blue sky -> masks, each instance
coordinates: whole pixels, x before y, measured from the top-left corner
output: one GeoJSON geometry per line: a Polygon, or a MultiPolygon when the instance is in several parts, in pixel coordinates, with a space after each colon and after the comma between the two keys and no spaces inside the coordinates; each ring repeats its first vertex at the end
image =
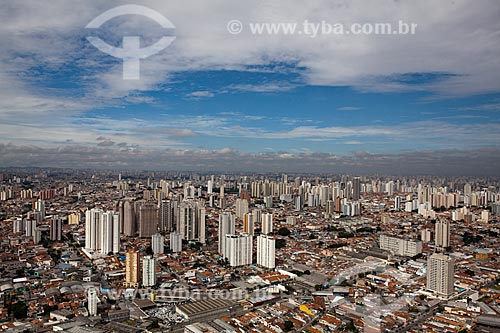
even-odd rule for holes
{"type": "MultiPolygon", "coordinates": [[[[425,173],[450,164],[450,172],[467,173],[484,168],[479,162],[466,166],[453,165],[452,159],[468,159],[472,152],[488,158],[499,157],[500,119],[499,3],[485,0],[484,6],[470,6],[471,1],[425,1],[410,3],[383,1],[384,7],[353,1],[316,1],[306,4],[298,1],[249,4],[216,1],[209,3],[190,0],[182,5],[151,0],[135,2],[155,10],[170,19],[175,26],[176,39],[170,47],[141,62],[141,80],[123,81],[121,61],[101,52],[88,43],[85,25],[102,12],[126,2],[75,1],[70,5],[63,0],[44,5],[34,1],[9,1],[1,14],[0,89],[0,165],[173,169],[237,169],[238,161],[242,170],[266,170],[265,163],[277,170],[281,168],[348,171],[358,169],[362,172],[389,172],[428,161],[425,168],[415,168],[415,173],[425,173]],[[395,22],[402,20],[419,24],[415,35],[383,36],[256,36],[246,31],[239,35],[228,34],[225,23],[238,18],[246,29],[251,22],[300,22],[304,21],[395,22]]],[[[93,33],[118,47],[123,34],[140,35],[145,46],[153,43],[163,30],[142,17],[128,16],[112,20],[93,33]]]]}

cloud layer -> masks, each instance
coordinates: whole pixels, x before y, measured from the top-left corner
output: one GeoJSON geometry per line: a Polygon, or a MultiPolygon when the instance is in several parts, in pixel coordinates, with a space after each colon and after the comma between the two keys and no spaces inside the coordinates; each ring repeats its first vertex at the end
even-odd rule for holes
{"type": "Polygon", "coordinates": [[[13,166],[22,167],[44,166],[62,168],[82,168],[140,170],[205,171],[238,172],[262,172],[328,173],[415,175],[499,176],[498,166],[500,162],[500,149],[483,149],[471,151],[457,150],[419,151],[396,154],[372,154],[360,151],[348,156],[338,156],[332,153],[245,153],[226,148],[216,150],[198,149],[173,150],[121,149],[114,149],[106,147],[87,147],[79,145],[72,145],[50,148],[44,148],[36,146],[22,146],[10,144],[0,144],[0,164],[5,167],[13,166]]]}
{"type": "MultiPolygon", "coordinates": [[[[372,1],[272,1],[245,2],[190,0],[180,2],[158,0],[136,1],[161,13],[176,25],[176,40],[168,49],[141,62],[141,81],[123,81],[121,62],[88,45],[85,25],[103,11],[126,2],[87,0],[64,1],[8,0],[2,3],[0,35],[0,165],[30,165],[212,170],[235,169],[247,170],[338,171],[397,172],[401,168],[408,172],[495,173],[491,166],[497,165],[500,124],[496,121],[473,122],[484,115],[468,114],[499,111],[498,101],[471,106],[458,105],[455,109],[464,115],[436,117],[431,120],[410,119],[394,124],[361,123],[349,125],[325,124],[308,114],[315,110],[304,110],[304,115],[267,115],[243,113],[214,103],[217,113],[194,108],[197,115],[184,115],[184,106],[164,104],[159,96],[177,94],[187,103],[207,102],[221,95],[248,94],[252,96],[293,92],[298,87],[350,87],[356,91],[370,93],[426,93],[430,100],[454,99],[500,92],[500,2],[493,0],[483,0],[480,5],[468,0],[372,1]],[[359,35],[355,36],[251,35],[248,23],[301,23],[305,21],[336,23],[396,23],[401,20],[418,24],[416,35],[398,36],[359,35]],[[283,74],[273,80],[227,82],[218,88],[198,87],[187,81],[185,91],[171,92],[177,73],[207,71],[283,74]],[[164,119],[151,121],[139,113],[111,119],[99,111],[108,108],[130,110],[143,105],[166,111],[164,119]],[[228,34],[225,24],[233,18],[243,22],[244,31],[238,35],[228,34]],[[369,146],[372,154],[356,155],[344,153],[362,145],[369,146]],[[262,142],[260,150],[242,148],[250,141],[262,142]],[[386,144],[409,152],[387,154],[386,144]],[[284,142],[297,142],[293,149],[282,149],[284,142]]],[[[152,44],[163,31],[158,26],[144,18],[132,16],[111,21],[94,33],[115,45],[120,45],[123,34],[141,35],[145,45],[152,44]]],[[[335,109],[345,114],[367,111],[357,100],[335,109]]]]}

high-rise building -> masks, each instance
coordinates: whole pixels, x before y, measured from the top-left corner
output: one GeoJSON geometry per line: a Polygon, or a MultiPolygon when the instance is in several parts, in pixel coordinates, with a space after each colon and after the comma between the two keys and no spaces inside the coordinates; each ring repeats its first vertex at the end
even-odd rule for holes
{"type": "Polygon", "coordinates": [[[272,208],[273,206],[273,196],[269,195],[270,196],[265,196],[263,199],[264,203],[267,209],[268,208],[272,208]]]}
{"type": "Polygon", "coordinates": [[[145,287],[151,287],[156,285],[156,259],[153,257],[149,256],[145,256],[143,259],[142,272],[142,285],[145,287]]]}
{"type": "Polygon", "coordinates": [[[396,210],[400,210],[401,206],[401,198],[400,196],[396,196],[394,199],[394,209],[396,210]]]}
{"type": "Polygon", "coordinates": [[[32,233],[32,239],[34,244],[39,244],[41,240],[41,230],[39,228],[35,227],[32,233]]]}
{"type": "Polygon", "coordinates": [[[125,236],[133,237],[136,233],[136,228],[135,207],[134,202],[131,200],[125,200],[123,204],[123,232],[125,236]]]}
{"type": "Polygon", "coordinates": [[[159,233],[155,233],[157,234],[152,235],[152,250],[155,255],[164,253],[164,236],[159,233]]]}
{"type": "Polygon", "coordinates": [[[435,225],[435,245],[436,247],[441,249],[446,248],[450,246],[450,224],[448,220],[438,220],[435,225]]]}
{"type": "Polygon", "coordinates": [[[34,206],[34,210],[38,212],[40,212],[41,218],[42,221],[45,217],[45,204],[44,200],[40,199],[39,199],[35,202],[34,206]]]}
{"type": "Polygon", "coordinates": [[[454,262],[452,258],[447,255],[439,253],[434,253],[428,258],[427,265],[427,289],[432,291],[439,296],[448,297],[453,294],[454,288],[454,262]]]}
{"type": "Polygon", "coordinates": [[[175,222],[175,216],[176,214],[178,201],[172,200],[163,200],[160,202],[159,213],[159,218],[160,230],[163,232],[170,232],[174,230],[175,222]]]}
{"type": "Polygon", "coordinates": [[[193,241],[197,241],[204,244],[206,240],[205,208],[202,202],[193,200],[185,200],[179,204],[179,217],[177,223],[176,231],[181,233],[183,238],[184,239],[193,241]]]}
{"type": "Polygon", "coordinates": [[[244,217],[244,215],[248,213],[249,209],[249,205],[247,200],[245,199],[237,198],[235,204],[236,216],[240,219],[242,220],[244,217]]]}
{"type": "Polygon", "coordinates": [[[254,223],[262,223],[262,214],[263,214],[261,209],[253,209],[252,212],[254,223]]]}
{"type": "Polygon", "coordinates": [[[254,236],[254,231],[255,227],[252,213],[246,213],[245,215],[244,213],[243,224],[243,229],[244,233],[246,233],[252,236],[254,236]]]}
{"type": "Polygon", "coordinates": [[[230,213],[221,213],[219,216],[218,242],[218,247],[219,253],[223,256],[225,255],[226,247],[226,234],[234,234],[235,230],[235,216],[230,213]]]}
{"type": "Polygon", "coordinates": [[[96,316],[97,314],[97,292],[96,288],[92,287],[90,287],[87,292],[88,310],[89,316],[96,316]]]}
{"type": "Polygon", "coordinates": [[[170,250],[175,253],[183,251],[182,250],[182,234],[177,232],[171,232],[170,235],[170,250]]]}
{"type": "Polygon", "coordinates": [[[25,222],[25,235],[28,237],[32,237],[34,233],[34,231],[37,227],[37,220],[31,217],[29,217],[24,220],[25,222]]]}
{"type": "Polygon", "coordinates": [[[219,205],[220,209],[225,209],[226,204],[226,200],[224,196],[224,190],[225,186],[223,182],[221,180],[220,188],[219,201],[219,205]]]}
{"type": "Polygon", "coordinates": [[[50,222],[50,240],[55,241],[60,241],[62,238],[62,220],[59,216],[55,215],[51,218],[53,219],[50,222]]]}
{"type": "Polygon", "coordinates": [[[354,201],[358,201],[360,198],[361,187],[360,182],[360,178],[358,177],[354,177],[352,184],[352,198],[354,201]]]}
{"type": "Polygon", "coordinates": [[[152,236],[158,229],[158,208],[156,204],[152,202],[147,201],[145,202],[141,202],[139,206],[139,216],[138,220],[139,232],[139,238],[148,238],[152,236]]]}
{"type": "Polygon", "coordinates": [[[101,222],[103,211],[97,208],[93,208],[86,211],[85,216],[86,216],[85,227],[85,248],[95,250],[100,248],[99,237],[99,233],[101,226],[101,222]]]}
{"type": "Polygon", "coordinates": [[[464,195],[469,196],[472,194],[472,187],[470,183],[466,183],[464,186],[464,195]]]}
{"type": "Polygon", "coordinates": [[[80,223],[80,213],[78,212],[73,212],[75,213],[70,213],[68,216],[68,224],[73,225],[71,224],[76,224],[76,225],[80,223]]]}
{"type": "Polygon", "coordinates": [[[138,287],[140,280],[140,260],[139,253],[134,249],[130,248],[126,253],[126,276],[125,287],[138,287]]]}
{"type": "Polygon", "coordinates": [[[230,266],[234,267],[248,265],[252,264],[252,252],[253,236],[246,234],[226,234],[226,241],[225,258],[227,258],[229,262],[230,266]]]}
{"type": "Polygon", "coordinates": [[[119,232],[120,226],[120,219],[119,214],[109,211],[105,212],[100,209],[95,208],[86,211],[85,248],[100,252],[101,253],[106,254],[110,252],[118,253],[120,249],[120,236],[119,232]]]}
{"type": "Polygon", "coordinates": [[[275,268],[275,240],[272,236],[261,235],[257,237],[257,264],[260,266],[272,269],[275,268]]]}
{"type": "Polygon", "coordinates": [[[100,227],[99,236],[100,252],[104,254],[113,253],[118,253],[120,245],[120,238],[119,227],[120,223],[119,214],[115,213],[111,211],[102,213],[101,218],[101,223],[100,227]]]}
{"type": "Polygon", "coordinates": [[[380,249],[388,251],[395,255],[404,256],[414,256],[422,252],[422,241],[413,240],[395,237],[382,234],[379,238],[380,249]]]}
{"type": "Polygon", "coordinates": [[[17,219],[13,221],[13,233],[23,233],[25,230],[25,223],[22,218],[17,218],[17,219]]]}
{"type": "Polygon", "coordinates": [[[421,232],[421,238],[422,242],[429,243],[431,241],[432,237],[432,235],[431,230],[427,229],[422,229],[421,232]]]}
{"type": "Polygon", "coordinates": [[[213,192],[213,182],[212,180],[208,180],[207,185],[207,192],[208,194],[212,194],[213,192]]]}
{"type": "Polygon", "coordinates": [[[262,215],[262,229],[261,227],[262,234],[264,234],[266,235],[272,232],[273,230],[273,214],[271,213],[265,213],[263,214],[262,215]]]}

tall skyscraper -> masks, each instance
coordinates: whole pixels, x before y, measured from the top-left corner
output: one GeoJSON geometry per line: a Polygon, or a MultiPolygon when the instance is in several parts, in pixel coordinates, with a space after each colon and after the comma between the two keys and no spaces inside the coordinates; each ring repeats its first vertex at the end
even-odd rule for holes
{"type": "Polygon", "coordinates": [[[262,214],[263,214],[261,209],[253,209],[252,212],[254,223],[262,223],[262,214]]]}
{"type": "Polygon", "coordinates": [[[199,201],[189,200],[185,200],[179,204],[179,217],[177,223],[176,231],[181,233],[183,238],[187,240],[198,241],[204,244],[206,240],[205,209],[203,203],[199,201]]]}
{"type": "Polygon", "coordinates": [[[159,218],[160,230],[163,232],[170,232],[174,230],[175,222],[175,216],[177,211],[177,207],[178,201],[172,200],[163,200],[160,202],[159,213],[159,218]]]}
{"type": "Polygon", "coordinates": [[[119,214],[109,211],[105,212],[100,209],[95,208],[86,211],[86,219],[85,248],[100,252],[101,253],[106,254],[110,252],[118,253],[120,249],[120,236],[119,231],[120,219],[119,214]]]}
{"type": "Polygon", "coordinates": [[[35,211],[40,212],[41,218],[41,220],[44,220],[45,218],[45,204],[44,200],[40,199],[39,199],[35,202],[34,207],[35,211]]]}
{"type": "Polygon", "coordinates": [[[272,232],[273,230],[273,214],[271,213],[265,213],[263,214],[262,215],[262,234],[264,234],[266,235],[272,232]]]}
{"type": "Polygon", "coordinates": [[[25,230],[25,223],[22,218],[17,218],[17,219],[13,221],[13,233],[23,233],[25,230]]]}
{"type": "Polygon", "coordinates": [[[254,231],[255,227],[252,213],[246,213],[245,215],[244,213],[243,224],[243,229],[244,233],[246,233],[252,236],[254,236],[254,231]]]}
{"type": "Polygon", "coordinates": [[[226,201],[224,195],[224,184],[221,180],[220,188],[219,203],[220,210],[221,209],[225,209],[226,203],[226,201]]]}
{"type": "Polygon", "coordinates": [[[162,234],[157,233],[153,235],[152,236],[152,250],[155,255],[164,253],[164,238],[162,234]]]}
{"type": "Polygon", "coordinates": [[[427,289],[432,291],[440,296],[448,297],[453,294],[454,288],[454,262],[452,258],[447,255],[439,253],[434,253],[428,258],[427,265],[427,289]]]}
{"type": "Polygon", "coordinates": [[[223,256],[225,255],[226,247],[226,234],[234,234],[235,230],[235,216],[230,213],[221,213],[219,216],[218,242],[218,247],[219,253],[223,256]]]}
{"type": "Polygon", "coordinates": [[[140,260],[139,253],[134,249],[130,248],[126,253],[126,276],[125,287],[138,287],[140,280],[140,260]]]}
{"type": "Polygon", "coordinates": [[[39,244],[41,240],[41,230],[39,228],[35,227],[32,233],[32,239],[34,244],[39,244]]]}
{"type": "Polygon", "coordinates": [[[28,237],[32,237],[34,233],[34,231],[37,227],[37,220],[29,217],[25,219],[25,235],[28,237]]]}
{"type": "Polygon", "coordinates": [[[158,208],[156,204],[152,202],[141,202],[139,206],[139,216],[138,220],[139,232],[139,238],[150,238],[153,234],[157,232],[158,228],[158,208]]]}
{"type": "Polygon", "coordinates": [[[358,201],[360,198],[361,187],[360,182],[360,178],[358,177],[354,177],[352,184],[352,189],[353,193],[352,197],[354,201],[358,201]]]}
{"type": "Polygon", "coordinates": [[[438,248],[442,249],[450,246],[450,224],[448,220],[438,220],[435,225],[435,246],[438,248]]]}
{"type": "Polygon", "coordinates": [[[272,236],[261,235],[257,237],[257,264],[260,266],[272,269],[275,268],[275,240],[272,236]]]}
{"type": "Polygon", "coordinates": [[[177,232],[171,232],[170,235],[170,250],[175,253],[183,251],[182,250],[182,234],[177,232]]]}
{"type": "Polygon", "coordinates": [[[252,254],[253,236],[246,234],[226,234],[226,241],[225,258],[227,258],[229,262],[230,266],[234,267],[248,265],[252,264],[252,254]]]}
{"type": "Polygon", "coordinates": [[[151,287],[156,285],[156,259],[153,257],[149,256],[145,256],[143,259],[142,272],[142,285],[145,287],[151,287]]]}
{"type": "Polygon", "coordinates": [[[54,215],[50,223],[50,239],[53,241],[60,241],[62,238],[62,220],[59,216],[55,215],[54,215]]]}
{"type": "Polygon", "coordinates": [[[394,209],[396,210],[400,210],[401,206],[401,198],[400,196],[396,196],[394,199],[394,209]]]}
{"type": "Polygon", "coordinates": [[[100,243],[98,239],[99,238],[99,234],[101,227],[101,222],[103,211],[97,208],[93,208],[86,211],[85,216],[86,216],[85,229],[85,248],[95,250],[100,248],[100,243]]]}
{"type": "Polygon", "coordinates": [[[472,187],[470,183],[466,183],[464,186],[464,195],[468,196],[472,194],[472,187]]]}
{"type": "Polygon", "coordinates": [[[247,200],[245,199],[238,198],[235,203],[236,211],[236,215],[239,219],[243,220],[245,214],[247,214],[249,210],[249,205],[247,200]]]}
{"type": "Polygon", "coordinates": [[[96,316],[97,314],[97,291],[94,287],[90,287],[87,292],[88,309],[89,315],[90,316],[96,316]]]}
{"type": "Polygon", "coordinates": [[[135,210],[135,206],[133,200],[129,199],[130,200],[125,200],[123,204],[123,212],[124,214],[122,218],[123,220],[123,232],[125,236],[133,237],[136,233],[136,225],[135,210]]]}
{"type": "Polygon", "coordinates": [[[100,252],[104,254],[113,253],[119,253],[120,241],[119,227],[120,223],[119,214],[110,211],[101,214],[101,221],[99,235],[100,252]]]}

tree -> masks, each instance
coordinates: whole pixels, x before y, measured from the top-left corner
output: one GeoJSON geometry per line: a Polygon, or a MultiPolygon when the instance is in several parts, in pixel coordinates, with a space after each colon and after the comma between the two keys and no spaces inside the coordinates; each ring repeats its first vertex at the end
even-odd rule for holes
{"type": "Polygon", "coordinates": [[[285,227],[281,227],[278,231],[278,233],[281,237],[282,236],[286,237],[290,235],[291,233],[289,229],[285,227]]]}
{"type": "Polygon", "coordinates": [[[150,327],[151,329],[160,328],[159,321],[158,319],[154,319],[152,322],[151,326],[150,327]]]}
{"type": "Polygon", "coordinates": [[[340,231],[338,235],[339,238],[349,238],[354,237],[354,234],[349,232],[341,231],[340,231]]]}
{"type": "Polygon", "coordinates": [[[347,326],[346,325],[346,329],[347,331],[358,332],[358,330],[354,324],[355,323],[351,320],[347,326]]]}
{"type": "Polygon", "coordinates": [[[16,319],[22,319],[27,317],[28,309],[26,303],[22,302],[16,302],[15,304],[11,305],[11,312],[16,319]]]}
{"type": "Polygon", "coordinates": [[[276,239],[275,244],[275,248],[278,249],[284,248],[286,245],[286,240],[284,239],[276,239]]]}
{"type": "Polygon", "coordinates": [[[472,277],[476,275],[475,274],[474,271],[473,271],[469,269],[468,268],[465,272],[465,274],[466,274],[472,277]]]}
{"type": "Polygon", "coordinates": [[[292,322],[288,320],[287,319],[284,323],[284,330],[287,332],[292,330],[294,326],[293,322],[292,322]]]}

